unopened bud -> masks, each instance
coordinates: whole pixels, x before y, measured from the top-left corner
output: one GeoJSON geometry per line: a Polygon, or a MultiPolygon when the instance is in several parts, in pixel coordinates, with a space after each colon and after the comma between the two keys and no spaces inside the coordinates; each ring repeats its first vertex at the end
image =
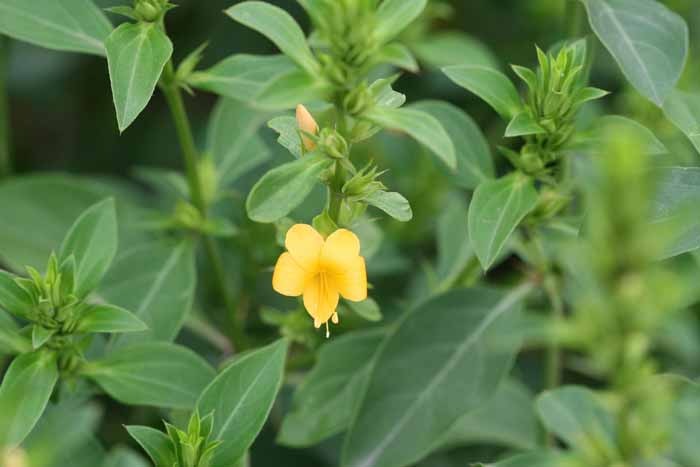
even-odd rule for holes
{"type": "Polygon", "coordinates": [[[299,127],[302,132],[301,136],[303,145],[305,149],[310,151],[316,148],[316,143],[303,133],[307,133],[317,135],[319,131],[318,125],[313,117],[304,105],[299,104],[296,108],[296,119],[299,127]]]}

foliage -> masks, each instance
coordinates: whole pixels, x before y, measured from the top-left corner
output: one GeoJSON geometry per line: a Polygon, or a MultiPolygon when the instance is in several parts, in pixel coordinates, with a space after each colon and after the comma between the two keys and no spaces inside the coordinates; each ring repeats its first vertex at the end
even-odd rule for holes
{"type": "Polygon", "coordinates": [[[12,467],[242,467],[254,465],[377,467],[477,465],[495,467],[693,467],[698,465],[700,338],[698,327],[700,229],[694,207],[700,199],[700,100],[697,65],[690,46],[700,22],[700,6],[689,0],[473,0],[298,0],[294,6],[271,1],[175,2],[168,0],[0,0],[0,453],[0,465],[12,467]],[[41,173],[47,166],[25,157],[32,148],[54,154],[36,121],[22,122],[26,95],[48,115],[60,111],[46,126],[61,132],[77,126],[76,159],[51,163],[65,172],[41,173]],[[38,63],[56,63],[77,85],[56,76],[17,79],[15,73],[38,63]],[[48,104],[58,93],[81,96],[103,112],[69,112],[71,106],[48,104]]]}

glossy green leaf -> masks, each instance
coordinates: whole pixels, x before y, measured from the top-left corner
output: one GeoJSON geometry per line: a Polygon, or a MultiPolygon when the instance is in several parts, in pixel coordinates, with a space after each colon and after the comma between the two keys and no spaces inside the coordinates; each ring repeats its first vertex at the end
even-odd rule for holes
{"type": "Polygon", "coordinates": [[[112,30],[112,25],[99,8],[90,0],[0,0],[0,32],[16,39],[51,49],[101,55],[105,55],[104,42],[112,30]]]}
{"type": "Polygon", "coordinates": [[[350,424],[354,408],[359,402],[375,354],[386,333],[382,330],[371,330],[344,335],[334,339],[321,347],[316,365],[296,391],[294,395],[292,411],[286,415],[278,436],[278,442],[292,447],[305,447],[314,445],[347,429],[350,424]]]}
{"type": "Polygon", "coordinates": [[[622,116],[614,115],[607,115],[596,120],[589,132],[591,142],[602,150],[607,147],[611,147],[612,141],[621,134],[627,135],[631,138],[643,149],[646,154],[653,155],[661,155],[669,153],[667,149],[651,130],[639,123],[631,119],[622,116]]]}
{"type": "Polygon", "coordinates": [[[76,398],[64,400],[58,403],[49,404],[35,428],[23,443],[29,457],[29,466],[34,467],[60,467],[68,465],[72,467],[78,465],[77,458],[83,458],[83,450],[91,441],[100,421],[101,411],[97,405],[76,398]]]}
{"type": "Polygon", "coordinates": [[[260,136],[259,131],[266,118],[267,114],[232,99],[220,99],[213,111],[208,125],[207,138],[207,153],[212,159],[215,165],[220,187],[226,187],[245,174],[269,160],[270,152],[260,136]]]}
{"type": "Polygon", "coordinates": [[[260,1],[246,1],[233,6],[225,11],[230,17],[244,25],[259,32],[269,39],[285,54],[310,74],[316,74],[319,70],[319,65],[307,44],[305,35],[297,23],[287,12],[276,6],[260,1]]]}
{"type": "Polygon", "coordinates": [[[359,302],[346,301],[345,303],[350,310],[368,321],[373,322],[381,321],[383,317],[379,305],[371,297],[359,302]]]}
{"type": "Polygon", "coordinates": [[[124,23],[111,33],[105,43],[113,98],[119,129],[122,133],[138,116],[150,101],[165,66],[172,54],[173,48],[171,41],[157,23],[140,23],[136,24],[124,23]]]}
{"type": "Polygon", "coordinates": [[[395,37],[419,16],[423,11],[428,3],[427,0],[414,0],[410,1],[402,0],[383,0],[376,13],[376,24],[374,32],[375,39],[381,43],[386,42],[395,37]]]}
{"type": "Polygon", "coordinates": [[[442,124],[433,116],[423,111],[412,108],[395,108],[375,107],[364,115],[366,119],[382,127],[397,130],[404,132],[426,147],[445,164],[452,169],[457,169],[457,159],[454,144],[442,124]]]}
{"type": "Polygon", "coordinates": [[[296,65],[284,55],[261,56],[241,54],[232,56],[223,60],[207,70],[195,72],[188,78],[188,84],[196,88],[208,91],[255,105],[255,98],[274,81],[296,69],[296,65]]]}
{"type": "Polygon", "coordinates": [[[138,405],[149,405],[159,407],[185,409],[193,408],[198,396],[214,376],[214,372],[207,362],[187,348],[167,343],[144,343],[117,349],[101,360],[90,362],[82,369],[82,373],[100,385],[111,397],[125,404],[138,405]]]}
{"type": "Polygon", "coordinates": [[[32,296],[22,287],[15,281],[15,276],[0,269],[0,308],[18,317],[26,317],[28,311],[34,307],[33,303],[32,296]]]}
{"type": "Polygon", "coordinates": [[[469,240],[468,225],[468,206],[461,196],[454,196],[447,201],[444,210],[439,217],[437,225],[437,254],[436,275],[437,283],[433,289],[439,292],[447,291],[455,283],[466,267],[470,260],[474,258],[474,251],[469,240]]]}
{"type": "Polygon", "coordinates": [[[411,46],[420,60],[437,68],[455,65],[473,65],[496,69],[499,69],[499,61],[491,51],[480,41],[461,32],[450,31],[432,33],[411,46]]]}
{"type": "Polygon", "coordinates": [[[29,339],[20,333],[20,328],[13,318],[8,314],[0,310],[0,355],[27,353],[32,350],[32,345],[29,339]]]}
{"type": "Polygon", "coordinates": [[[409,49],[401,43],[392,43],[386,45],[380,49],[377,55],[377,62],[386,63],[403,69],[415,73],[419,72],[419,66],[415,58],[409,49]]]}
{"type": "Polygon", "coordinates": [[[482,66],[470,65],[462,65],[458,66],[451,66],[443,68],[443,72],[455,83],[473,93],[485,101],[497,112],[508,121],[521,112],[523,107],[518,91],[508,77],[496,70],[482,66]]]}
{"type": "Polygon", "coordinates": [[[116,347],[138,342],[161,341],[171,341],[175,339],[192,307],[196,285],[195,255],[193,245],[187,241],[174,244],[162,241],[152,241],[135,245],[124,250],[117,256],[114,266],[104,280],[99,290],[100,294],[111,303],[131,311],[148,327],[147,331],[120,335],[112,337],[111,346],[116,347]]]}
{"type": "Polygon", "coordinates": [[[4,264],[16,271],[22,270],[26,264],[41,270],[45,267],[47,258],[60,244],[61,239],[85,210],[109,196],[115,196],[120,222],[120,237],[126,243],[144,234],[128,228],[128,224],[135,216],[133,192],[124,185],[109,179],[96,180],[92,178],[58,173],[46,173],[17,176],[4,180],[0,185],[0,218],[13,220],[0,228],[0,256],[4,264]]]}
{"type": "Polygon", "coordinates": [[[0,445],[10,446],[19,445],[34,427],[44,411],[58,379],[58,373],[56,356],[53,352],[45,351],[26,353],[16,358],[9,367],[0,386],[0,445]]]}
{"type": "Polygon", "coordinates": [[[150,467],[148,463],[139,455],[127,448],[121,447],[117,447],[108,454],[104,460],[101,467],[150,467]]]}
{"type": "Polygon", "coordinates": [[[126,429],[131,437],[140,445],[149,456],[155,465],[159,467],[173,466],[176,462],[171,440],[167,435],[160,431],[146,426],[127,426],[126,429]]]}
{"type": "Polygon", "coordinates": [[[243,355],[236,360],[219,374],[204,391],[197,402],[197,408],[201,414],[214,413],[214,425],[211,439],[223,441],[212,458],[212,467],[227,467],[233,465],[242,457],[253,442],[262,428],[272,407],[282,383],[288,344],[286,340],[280,340],[270,345],[243,355]]]}
{"type": "Polygon", "coordinates": [[[613,416],[597,399],[594,393],[587,388],[574,386],[565,386],[554,390],[546,391],[538,397],[536,404],[537,411],[546,428],[568,444],[573,449],[579,449],[583,451],[594,449],[600,452],[604,452],[608,455],[607,459],[613,459],[617,450],[615,420],[613,416]]]}
{"type": "Polygon", "coordinates": [[[684,19],[656,0],[581,0],[586,8],[592,29],[617,61],[626,77],[640,93],[660,107],[678,81],[684,68],[688,51],[689,35],[687,26],[684,19]]]}
{"type": "Polygon", "coordinates": [[[519,173],[515,173],[500,179],[484,182],[476,190],[470,205],[468,218],[469,226],[469,238],[483,268],[489,269],[507,243],[511,235],[526,215],[536,207],[538,199],[538,195],[532,180],[528,177],[519,173]]]}
{"type": "Polygon", "coordinates": [[[135,315],[127,310],[113,305],[103,304],[98,304],[94,305],[90,305],[84,310],[76,328],[76,332],[91,333],[113,333],[136,332],[148,330],[148,326],[135,315]]]}
{"type": "Polygon", "coordinates": [[[381,210],[395,219],[402,222],[407,222],[411,220],[413,216],[412,210],[409,202],[400,193],[394,192],[388,192],[380,190],[362,200],[368,203],[368,204],[381,210]]]}
{"type": "Polygon", "coordinates": [[[670,95],[664,104],[664,112],[667,118],[677,126],[690,140],[698,152],[700,152],[700,94],[674,90],[670,95]]]}
{"type": "Polygon", "coordinates": [[[334,163],[324,155],[319,153],[312,153],[292,162],[281,165],[267,172],[256,184],[252,189],[247,199],[246,206],[249,217],[256,222],[270,223],[283,218],[304,201],[318,181],[320,174],[334,163]]]}
{"type": "Polygon", "coordinates": [[[279,136],[277,140],[279,144],[288,149],[291,154],[298,158],[302,157],[303,152],[301,139],[298,124],[295,118],[291,116],[281,116],[273,119],[268,122],[268,126],[279,134],[279,136]]]}
{"type": "Polygon", "coordinates": [[[484,444],[494,444],[509,448],[526,451],[537,449],[540,432],[538,419],[534,411],[532,394],[523,384],[513,380],[508,380],[501,385],[491,400],[482,407],[458,420],[441,443],[445,448],[467,445],[484,444]]]}
{"type": "Polygon", "coordinates": [[[366,391],[345,440],[341,465],[349,467],[369,466],[378,467],[395,467],[413,464],[433,449],[459,419],[488,401],[511,368],[517,348],[517,339],[508,338],[512,330],[513,315],[518,313],[521,300],[527,289],[519,288],[507,295],[487,289],[456,290],[430,300],[404,316],[382,346],[370,375],[366,391]]]}
{"type": "Polygon", "coordinates": [[[71,256],[75,257],[76,265],[74,285],[76,295],[82,297],[86,295],[95,289],[110,266],[117,250],[117,220],[114,200],[110,198],[94,205],[85,211],[75,222],[66,235],[61,246],[59,258],[61,262],[67,259],[71,256]]]}
{"type": "Polygon", "coordinates": [[[409,107],[428,113],[438,120],[447,132],[454,145],[457,159],[456,173],[449,175],[458,186],[468,189],[475,189],[479,183],[494,176],[494,167],[488,143],[481,130],[471,117],[459,108],[447,102],[428,100],[413,104],[409,107]]]}
{"type": "Polygon", "coordinates": [[[546,132],[528,112],[524,111],[512,118],[507,127],[505,133],[505,137],[518,137],[530,135],[541,134],[546,132]]]}
{"type": "Polygon", "coordinates": [[[44,328],[43,326],[36,324],[32,326],[32,347],[34,350],[38,349],[44,345],[56,332],[56,330],[44,328]]]}

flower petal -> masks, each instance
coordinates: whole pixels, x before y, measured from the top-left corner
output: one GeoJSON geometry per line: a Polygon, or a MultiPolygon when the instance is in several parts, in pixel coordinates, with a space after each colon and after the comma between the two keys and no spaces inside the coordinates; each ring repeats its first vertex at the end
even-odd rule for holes
{"type": "Polygon", "coordinates": [[[286,252],[279,257],[274,270],[272,282],[274,290],[282,295],[295,297],[303,294],[306,285],[311,274],[305,271],[295,260],[290,253],[286,252]]]}
{"type": "Polygon", "coordinates": [[[336,309],[339,301],[339,294],[333,285],[323,274],[319,274],[308,282],[304,292],[303,299],[304,305],[308,313],[314,318],[315,324],[324,323],[328,321],[332,316],[336,309]]]}
{"type": "Polygon", "coordinates": [[[357,236],[351,231],[344,229],[338,229],[327,238],[321,253],[321,264],[325,269],[333,274],[340,274],[353,266],[360,252],[360,242],[357,236]]]}
{"type": "Polygon", "coordinates": [[[351,262],[350,266],[341,274],[333,275],[333,281],[336,287],[343,298],[353,301],[364,301],[367,297],[367,284],[366,267],[364,258],[360,256],[356,256],[351,262]]]}
{"type": "Polygon", "coordinates": [[[308,272],[316,272],[318,268],[318,262],[324,243],[324,239],[312,226],[305,224],[296,224],[287,231],[285,245],[288,251],[300,266],[308,272]]]}

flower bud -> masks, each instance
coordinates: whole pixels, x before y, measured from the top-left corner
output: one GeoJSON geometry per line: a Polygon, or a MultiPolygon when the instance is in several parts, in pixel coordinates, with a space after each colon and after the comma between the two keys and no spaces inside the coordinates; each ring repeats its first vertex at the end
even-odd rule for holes
{"type": "Polygon", "coordinates": [[[160,8],[158,6],[147,0],[143,0],[136,3],[134,10],[137,18],[143,21],[148,22],[153,22],[157,20],[161,12],[160,8]]]}
{"type": "Polygon", "coordinates": [[[319,141],[320,150],[327,155],[336,159],[342,159],[348,156],[349,147],[345,139],[336,131],[332,129],[326,128],[320,132],[319,141]]]}
{"type": "Polygon", "coordinates": [[[18,448],[9,448],[3,452],[0,450],[0,460],[2,461],[1,465],[5,467],[28,467],[28,462],[26,454],[22,449],[18,448]]]}
{"type": "Polygon", "coordinates": [[[303,133],[307,133],[317,135],[319,131],[318,125],[308,110],[303,105],[299,104],[296,108],[296,119],[299,127],[302,132],[301,136],[303,145],[305,149],[310,151],[316,148],[316,143],[303,133]]]}

